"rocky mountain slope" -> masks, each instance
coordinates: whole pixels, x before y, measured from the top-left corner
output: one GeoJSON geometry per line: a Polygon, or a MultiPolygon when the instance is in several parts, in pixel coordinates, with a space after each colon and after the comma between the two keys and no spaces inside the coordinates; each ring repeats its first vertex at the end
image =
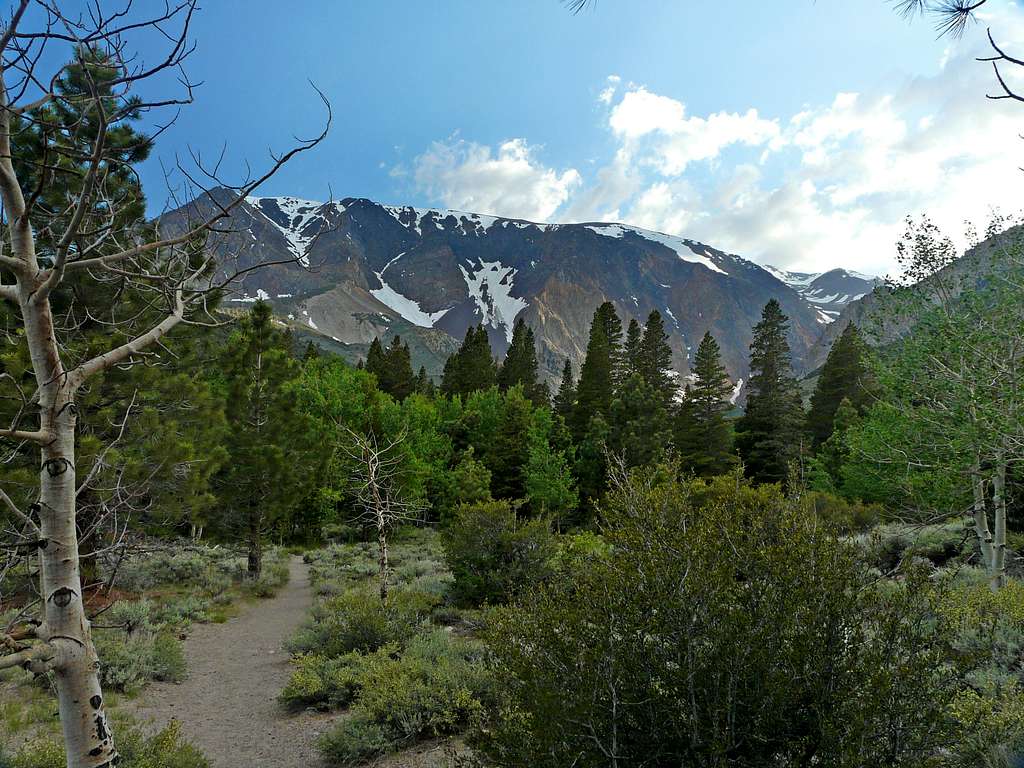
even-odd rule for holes
{"type": "MultiPolygon", "coordinates": [[[[469,325],[484,323],[497,355],[505,353],[515,319],[521,317],[535,329],[543,374],[555,378],[567,356],[578,370],[585,348],[591,315],[601,301],[612,300],[626,324],[633,316],[642,322],[653,308],[664,315],[677,371],[685,378],[699,338],[709,329],[722,345],[723,359],[734,381],[746,377],[751,329],[768,299],[777,298],[791,321],[790,340],[797,369],[805,370],[810,352],[838,310],[871,279],[839,270],[814,276],[792,276],[694,241],[621,224],[593,223],[554,225],[447,210],[389,206],[354,197],[325,204],[288,197],[248,198],[208,243],[224,261],[236,260],[239,266],[293,260],[251,272],[228,305],[241,306],[260,297],[270,299],[279,315],[300,332],[355,359],[376,335],[386,340],[397,333],[413,342],[414,361],[436,376],[469,325]]],[[[210,199],[204,198],[161,219],[162,226],[173,231],[213,209],[210,199]]],[[[221,189],[212,195],[225,201],[229,194],[221,189]]]]}

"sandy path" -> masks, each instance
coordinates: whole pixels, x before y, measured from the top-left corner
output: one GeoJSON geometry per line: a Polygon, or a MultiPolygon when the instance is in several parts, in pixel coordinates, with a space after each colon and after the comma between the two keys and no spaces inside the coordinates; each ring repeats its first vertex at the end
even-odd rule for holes
{"type": "Polygon", "coordinates": [[[273,599],[261,600],[224,624],[195,625],[185,647],[190,676],[182,684],[152,683],[130,707],[137,718],[155,730],[163,727],[173,718],[181,722],[183,735],[203,750],[214,768],[307,768],[320,765],[314,742],[333,720],[331,716],[308,713],[290,714],[280,707],[275,699],[289,678],[289,658],[282,645],[307,614],[312,597],[307,568],[297,556],[290,559],[290,581],[273,599]]]}

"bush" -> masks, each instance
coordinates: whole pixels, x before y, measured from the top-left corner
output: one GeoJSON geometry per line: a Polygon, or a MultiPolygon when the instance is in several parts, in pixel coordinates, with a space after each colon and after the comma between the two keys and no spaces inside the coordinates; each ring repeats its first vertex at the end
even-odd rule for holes
{"type": "Polygon", "coordinates": [[[479,715],[485,702],[491,699],[490,680],[483,664],[483,649],[482,644],[453,636],[444,630],[436,630],[412,639],[401,656],[378,653],[364,660],[355,708],[402,741],[457,733],[479,715]]]}
{"type": "Polygon", "coordinates": [[[810,491],[802,494],[801,501],[808,510],[818,518],[834,525],[841,533],[853,533],[865,531],[878,524],[882,518],[884,510],[879,504],[865,504],[859,501],[849,501],[833,494],[817,491],[810,491]]]}
{"type": "Polygon", "coordinates": [[[482,644],[455,637],[440,629],[411,639],[405,651],[399,656],[396,646],[386,646],[371,654],[353,654],[338,660],[306,659],[301,668],[306,694],[324,695],[324,691],[333,687],[333,697],[345,703],[353,701],[352,714],[324,737],[319,746],[326,761],[334,765],[353,765],[370,759],[412,740],[458,733],[478,718],[486,703],[494,699],[490,679],[482,660],[482,644]]]}
{"type": "MultiPolygon", "coordinates": [[[[297,657],[294,661],[296,668],[280,696],[280,701],[290,707],[314,707],[325,710],[341,708],[351,703],[362,684],[362,669],[365,656],[356,651],[336,658],[330,658],[322,655],[312,654],[297,657]]],[[[384,646],[376,652],[389,654],[396,651],[396,646],[384,646]]]]}
{"type": "MultiPolygon", "coordinates": [[[[119,768],[209,768],[209,763],[199,750],[187,742],[182,741],[180,733],[180,723],[173,721],[166,728],[151,737],[145,737],[137,728],[119,728],[116,734],[117,745],[121,758],[117,764],[119,768]]],[[[0,753],[0,768],[62,768],[66,765],[65,752],[62,744],[55,740],[41,737],[27,743],[9,758],[0,753]]]]}
{"type": "Polygon", "coordinates": [[[360,765],[395,749],[397,744],[384,728],[360,713],[353,713],[321,737],[317,745],[324,759],[329,765],[342,767],[360,765]]]}
{"type": "Polygon", "coordinates": [[[448,565],[454,577],[452,596],[461,604],[480,604],[486,602],[503,602],[545,580],[552,573],[551,561],[556,552],[555,538],[545,520],[518,521],[514,508],[506,501],[494,501],[462,506],[442,535],[442,543],[448,565]]]}
{"type": "Polygon", "coordinates": [[[658,765],[858,766],[862,765],[935,766],[962,736],[951,724],[947,705],[968,687],[947,626],[934,620],[935,592],[927,571],[909,569],[882,589],[862,562],[860,550],[783,497],[777,486],[752,487],[735,477],[682,482],[639,473],[604,506],[604,535],[611,548],[609,556],[585,560],[489,619],[487,637],[501,703],[489,709],[473,740],[493,766],[608,765],[608,745],[614,743],[620,765],[641,764],[655,754],[658,765]]]}
{"type": "Polygon", "coordinates": [[[133,693],[152,680],[179,682],[186,677],[186,665],[181,644],[176,638],[168,633],[136,632],[129,636],[104,632],[97,632],[94,639],[100,660],[100,678],[103,685],[117,691],[133,693]]]}
{"type": "Polygon", "coordinates": [[[432,611],[441,601],[436,595],[414,590],[398,588],[392,591],[387,602],[383,603],[375,592],[364,589],[353,589],[340,596],[328,599],[314,608],[312,621],[303,626],[289,644],[289,651],[302,654],[315,653],[329,657],[341,656],[352,651],[374,651],[389,643],[405,643],[429,617],[432,611]]]}

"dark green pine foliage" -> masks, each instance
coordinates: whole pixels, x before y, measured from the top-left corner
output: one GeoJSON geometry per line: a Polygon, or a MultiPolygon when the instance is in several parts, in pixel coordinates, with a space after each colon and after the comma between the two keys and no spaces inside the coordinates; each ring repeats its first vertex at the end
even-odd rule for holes
{"type": "Polygon", "coordinates": [[[226,415],[230,428],[226,437],[226,446],[229,458],[218,478],[219,496],[229,518],[223,523],[230,533],[243,537],[248,550],[248,573],[254,578],[259,576],[262,564],[262,545],[268,530],[284,516],[300,493],[305,474],[300,469],[304,460],[304,419],[297,411],[290,386],[299,376],[298,362],[290,355],[290,338],[273,324],[271,305],[258,300],[229,342],[223,366],[226,389],[226,415]]]}
{"type": "Polygon", "coordinates": [[[674,443],[683,468],[699,476],[711,476],[723,474],[735,463],[732,447],[731,428],[725,416],[732,405],[728,401],[733,389],[721,360],[720,347],[710,333],[705,333],[694,357],[693,383],[687,386],[683,399],[676,412],[674,443]]]}
{"type": "Polygon", "coordinates": [[[746,410],[737,424],[736,444],[749,477],[760,483],[782,482],[787,478],[790,465],[800,457],[803,414],[798,384],[791,371],[791,353],[786,337],[788,321],[777,300],[773,299],[765,305],[761,320],[755,327],[751,345],[750,376],[746,410]]]}
{"type": "Polygon", "coordinates": [[[666,409],[670,408],[677,390],[672,368],[672,355],[662,316],[658,310],[652,310],[647,319],[639,349],[638,362],[638,372],[647,384],[658,396],[662,405],[666,409]]]}
{"type": "Polygon", "coordinates": [[[375,337],[371,343],[367,353],[365,364],[366,371],[375,375],[379,383],[384,374],[386,365],[384,349],[379,337],[375,337]]]}
{"type": "Polygon", "coordinates": [[[617,386],[621,383],[622,355],[622,329],[621,322],[611,302],[605,302],[595,312],[590,331],[587,349],[577,388],[577,400],[572,427],[577,440],[581,440],[588,430],[590,419],[597,414],[607,418],[617,386]]]}
{"type": "Polygon", "coordinates": [[[320,358],[320,351],[318,346],[312,341],[308,341],[302,357],[303,362],[306,362],[320,358]]]}
{"type": "Polygon", "coordinates": [[[862,415],[870,400],[872,388],[869,375],[864,362],[864,344],[857,327],[850,322],[834,343],[819,376],[807,416],[807,428],[811,435],[813,448],[817,450],[833,432],[836,412],[843,399],[849,399],[851,406],[862,415]]]}
{"type": "Polygon", "coordinates": [[[562,417],[567,425],[571,422],[573,411],[576,401],[576,388],[571,360],[566,358],[563,368],[562,376],[559,388],[553,400],[553,411],[562,417]]]}
{"type": "Polygon", "coordinates": [[[610,450],[630,468],[651,465],[663,459],[671,438],[671,425],[661,393],[652,386],[640,374],[634,374],[627,379],[619,389],[610,409],[608,422],[611,428],[609,443],[610,450]]]}
{"type": "Polygon", "coordinates": [[[833,493],[843,493],[843,467],[849,456],[849,448],[847,444],[847,432],[860,421],[860,416],[849,398],[844,397],[837,407],[833,422],[834,427],[830,435],[818,448],[815,455],[810,462],[808,484],[809,489],[833,493]]]}
{"type": "Polygon", "coordinates": [[[504,406],[500,424],[489,450],[489,465],[492,473],[491,488],[494,497],[498,499],[515,500],[525,498],[525,471],[529,457],[529,442],[527,438],[533,409],[531,401],[526,397],[521,387],[517,386],[508,391],[504,399],[504,406]]]}
{"type": "Polygon", "coordinates": [[[444,369],[441,389],[444,394],[464,396],[476,391],[487,389],[496,384],[497,370],[486,329],[481,324],[467,329],[465,338],[458,351],[447,360],[444,369]]]}
{"type": "Polygon", "coordinates": [[[368,351],[365,369],[376,376],[379,389],[400,401],[416,390],[416,383],[411,364],[411,355],[408,344],[402,342],[401,338],[396,335],[385,350],[379,339],[375,338],[368,351]]]}
{"type": "Polygon", "coordinates": [[[626,334],[623,352],[623,374],[626,378],[641,372],[641,348],[643,337],[643,331],[636,318],[631,318],[626,334]]]}
{"type": "Polygon", "coordinates": [[[535,346],[535,336],[533,330],[520,318],[514,324],[512,341],[504,361],[497,374],[497,384],[502,391],[507,391],[514,386],[520,385],[527,396],[537,406],[548,405],[549,395],[538,382],[538,365],[535,346]]]}
{"type": "Polygon", "coordinates": [[[417,393],[425,396],[432,397],[434,393],[434,385],[432,380],[427,373],[425,366],[421,366],[416,377],[415,390],[417,393]]]}

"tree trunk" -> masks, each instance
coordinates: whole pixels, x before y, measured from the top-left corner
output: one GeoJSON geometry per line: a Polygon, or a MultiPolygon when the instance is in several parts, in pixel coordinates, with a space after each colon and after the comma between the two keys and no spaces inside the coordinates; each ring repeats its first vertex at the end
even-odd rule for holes
{"type": "Polygon", "coordinates": [[[983,566],[991,575],[995,561],[995,550],[993,538],[988,522],[987,513],[986,484],[981,474],[980,464],[976,462],[972,474],[972,482],[973,498],[972,515],[974,528],[978,540],[981,553],[983,566]]]}
{"type": "Polygon", "coordinates": [[[247,573],[250,579],[255,580],[260,577],[262,568],[261,514],[258,508],[250,511],[248,539],[247,573]]]}
{"type": "Polygon", "coordinates": [[[998,591],[1005,583],[1005,570],[1006,536],[1007,529],[1005,487],[1006,465],[1001,459],[997,464],[993,479],[994,534],[993,549],[993,561],[990,584],[993,591],[998,591]]]}
{"type": "Polygon", "coordinates": [[[379,560],[380,586],[380,598],[382,602],[386,602],[388,595],[389,561],[386,528],[382,525],[378,525],[378,532],[379,560]]]}
{"type": "Polygon", "coordinates": [[[53,432],[54,440],[42,448],[41,491],[38,514],[45,547],[40,552],[42,594],[44,598],[44,619],[39,638],[54,650],[52,663],[67,756],[67,768],[95,768],[115,764],[117,754],[107,720],[98,676],[99,664],[84,606],[79,566],[76,518],[75,428],[76,424],[75,405],[66,389],[54,387],[56,397],[42,409],[41,426],[53,432]]]}

